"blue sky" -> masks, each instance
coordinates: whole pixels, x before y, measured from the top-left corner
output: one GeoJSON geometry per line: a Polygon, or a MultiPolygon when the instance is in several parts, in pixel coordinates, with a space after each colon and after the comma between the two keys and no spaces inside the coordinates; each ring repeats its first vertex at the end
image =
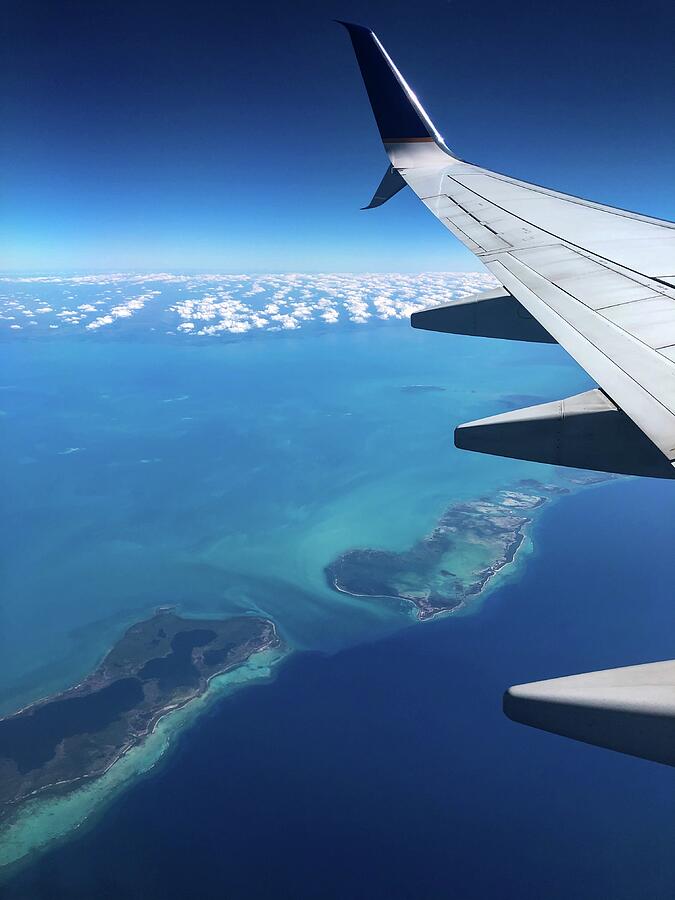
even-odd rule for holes
{"type": "Polygon", "coordinates": [[[375,30],[415,90],[449,145],[466,159],[531,181],[666,218],[675,218],[675,64],[672,49],[675,9],[669,0],[647,0],[641,3],[528,3],[383,2],[203,3],[175,6],[163,3],[8,2],[3,13],[1,82],[2,268],[11,271],[220,271],[224,272],[472,270],[478,263],[405,191],[380,210],[361,212],[387,164],[345,32],[331,21],[336,17],[362,22],[375,30]]]}

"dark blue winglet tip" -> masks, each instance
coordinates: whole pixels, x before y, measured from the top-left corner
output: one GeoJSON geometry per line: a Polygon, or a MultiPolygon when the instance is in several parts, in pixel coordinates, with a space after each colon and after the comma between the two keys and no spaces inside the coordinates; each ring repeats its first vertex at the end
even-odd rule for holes
{"type": "Polygon", "coordinates": [[[344,20],[334,19],[333,21],[338,24],[342,25],[350,34],[353,32],[359,32],[369,34],[375,33],[369,28],[365,26],[354,23],[348,22],[344,20]]]}
{"type": "Polygon", "coordinates": [[[340,20],[335,20],[348,31],[383,143],[398,143],[413,140],[429,140],[432,136],[429,129],[428,123],[416,102],[410,95],[409,89],[372,31],[364,26],[340,20]]]}

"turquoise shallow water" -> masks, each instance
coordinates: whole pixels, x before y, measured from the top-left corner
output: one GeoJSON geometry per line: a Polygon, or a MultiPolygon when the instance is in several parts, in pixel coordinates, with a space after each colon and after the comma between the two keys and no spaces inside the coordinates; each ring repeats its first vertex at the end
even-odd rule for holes
{"type": "Polygon", "coordinates": [[[673,770],[515,725],[502,716],[500,698],[505,685],[531,679],[672,656],[675,621],[669,551],[673,491],[655,482],[624,481],[576,494],[545,511],[536,528],[537,547],[524,569],[487,599],[478,615],[445,618],[331,654],[298,652],[279,668],[275,679],[228,695],[227,685],[195,710],[193,719],[171,735],[160,729],[136,763],[152,761],[152,746],[170,739],[174,750],[142,778],[129,772],[129,786],[90,818],[90,824],[34,860],[0,889],[6,900],[88,900],[92,898],[242,898],[428,900],[570,900],[671,900],[675,883],[675,783],[673,770]]]}
{"type": "Polygon", "coordinates": [[[454,498],[476,496],[524,476],[547,477],[543,467],[461,453],[452,446],[452,424],[515,405],[523,394],[544,399],[583,389],[585,379],[556,348],[517,348],[495,342],[487,353],[480,341],[419,333],[399,323],[359,330],[295,336],[282,335],[197,346],[158,341],[109,341],[9,342],[3,348],[0,406],[3,410],[2,468],[7,522],[0,659],[3,709],[81,677],[126,624],[162,603],[177,603],[187,614],[256,610],[274,617],[293,646],[326,649],[350,643],[394,624],[379,604],[350,601],[325,588],[322,566],[349,546],[405,547],[431,527],[440,511],[454,498]],[[444,392],[404,393],[400,388],[411,383],[444,386],[444,392]]]}
{"type": "MultiPolygon", "coordinates": [[[[410,622],[396,607],[337,594],[326,586],[323,568],[334,556],[355,545],[402,549],[432,528],[440,512],[454,499],[487,494],[522,477],[558,477],[545,467],[460,453],[452,445],[453,424],[512,407],[571,394],[587,387],[587,381],[558,348],[508,345],[415,332],[401,321],[362,327],[204,341],[148,335],[6,340],[3,346],[0,400],[3,430],[0,457],[7,522],[0,621],[0,707],[4,713],[82,679],[129,624],[151,613],[158,604],[174,604],[188,616],[258,611],[273,618],[291,649],[333,652],[395,632],[410,622]],[[443,391],[407,392],[401,388],[419,384],[441,387],[443,391]]],[[[34,835],[36,843],[65,829],[155,760],[162,736],[74,809],[73,804],[51,808],[34,835]]]]}

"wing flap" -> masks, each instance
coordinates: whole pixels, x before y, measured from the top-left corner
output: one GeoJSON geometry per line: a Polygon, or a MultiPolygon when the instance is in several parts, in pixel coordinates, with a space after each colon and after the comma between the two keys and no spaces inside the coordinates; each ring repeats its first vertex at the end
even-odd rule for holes
{"type": "Polygon", "coordinates": [[[609,306],[643,299],[654,295],[653,289],[628,275],[620,274],[597,261],[593,260],[562,244],[556,244],[537,248],[515,251],[513,255],[530,268],[536,271],[586,305],[594,309],[601,309],[609,306]]]}
{"type": "Polygon", "coordinates": [[[637,301],[609,306],[601,311],[603,317],[634,336],[647,345],[655,349],[667,348],[675,344],[675,300],[662,296],[653,294],[637,301]]]}
{"type": "Polygon", "coordinates": [[[499,260],[487,264],[504,285],[542,325],[603,388],[619,407],[625,411],[671,461],[675,456],[675,366],[662,356],[568,295],[510,255],[506,254],[499,260]]]}

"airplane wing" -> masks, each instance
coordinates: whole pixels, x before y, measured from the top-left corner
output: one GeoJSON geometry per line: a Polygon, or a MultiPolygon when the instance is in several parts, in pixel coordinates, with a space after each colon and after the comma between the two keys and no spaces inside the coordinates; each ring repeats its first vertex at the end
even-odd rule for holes
{"type": "MultiPolygon", "coordinates": [[[[560,344],[597,382],[598,388],[583,394],[461,425],[455,431],[456,446],[481,452],[590,469],[667,478],[675,477],[675,224],[585,200],[507,177],[461,160],[446,144],[375,34],[362,26],[341,22],[348,30],[390,165],[370,207],[383,204],[406,183],[447,229],[482,261],[503,287],[485,294],[412,314],[413,327],[445,332],[560,344]]],[[[508,716],[533,726],[648,759],[675,765],[675,661],[516,686],[504,696],[508,716]]]]}
{"type": "MultiPolygon", "coordinates": [[[[433,214],[488,267],[504,289],[498,295],[413,314],[412,325],[424,329],[557,342],[598,382],[599,391],[462,426],[456,431],[456,444],[469,449],[578,467],[673,478],[675,457],[675,224],[595,203],[523,182],[460,160],[446,145],[374,33],[360,26],[346,23],[390,163],[389,180],[398,191],[393,172],[406,182],[433,214]],[[532,316],[540,325],[538,338],[522,336],[533,331],[532,316]]],[[[386,175],[377,193],[377,206],[388,200],[386,175]]]]}

